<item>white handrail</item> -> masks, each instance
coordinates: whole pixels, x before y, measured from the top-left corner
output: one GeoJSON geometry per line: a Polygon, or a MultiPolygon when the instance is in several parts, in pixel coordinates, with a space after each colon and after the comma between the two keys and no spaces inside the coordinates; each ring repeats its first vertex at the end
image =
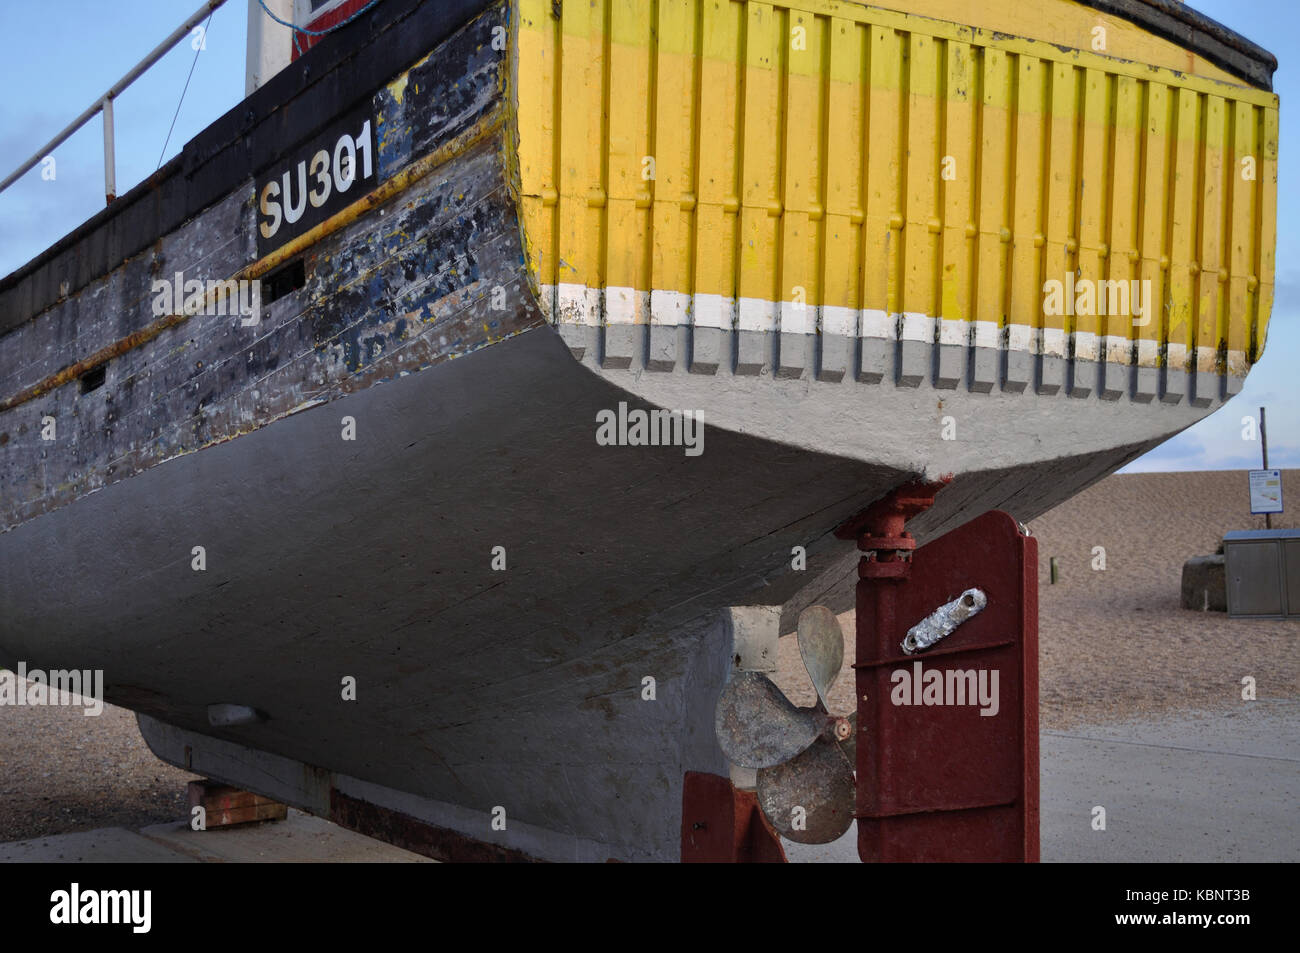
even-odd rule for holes
{"type": "Polygon", "coordinates": [[[101,111],[104,118],[105,184],[106,203],[111,203],[116,196],[113,115],[112,101],[190,32],[192,29],[228,0],[206,0],[202,6],[146,57],[31,158],[0,183],[0,193],[5,190],[101,111]]]}

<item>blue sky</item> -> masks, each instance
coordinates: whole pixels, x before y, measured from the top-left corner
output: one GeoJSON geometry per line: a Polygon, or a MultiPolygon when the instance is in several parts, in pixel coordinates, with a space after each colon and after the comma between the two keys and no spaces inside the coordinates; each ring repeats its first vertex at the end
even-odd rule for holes
{"type": "MultiPolygon", "coordinates": [[[[1241,418],[1267,406],[1271,466],[1300,468],[1300,388],[1295,384],[1300,357],[1300,248],[1300,162],[1291,110],[1300,100],[1300,5],[1293,0],[1194,0],[1192,6],[1269,49],[1280,61],[1274,85],[1281,99],[1277,291],[1264,357],[1250,375],[1242,393],[1222,409],[1129,466],[1126,471],[1224,469],[1259,466],[1259,443],[1242,441],[1241,418]]],[[[8,174],[102,93],[200,5],[197,0],[51,0],[0,0],[0,164],[0,177],[8,174]]],[[[118,192],[122,194],[155,170],[191,64],[195,70],[163,159],[174,157],[188,140],[243,98],[247,0],[231,0],[213,15],[203,52],[196,58],[190,42],[181,43],[115,102],[118,192]]],[[[56,179],[43,182],[39,167],[0,196],[0,275],[8,274],[103,207],[102,127],[96,118],[56,151],[56,179]]]]}

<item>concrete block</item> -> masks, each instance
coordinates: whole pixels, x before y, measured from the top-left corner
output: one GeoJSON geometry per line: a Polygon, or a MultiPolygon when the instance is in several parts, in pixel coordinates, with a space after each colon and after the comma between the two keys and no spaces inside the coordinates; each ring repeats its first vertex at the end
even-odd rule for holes
{"type": "Polygon", "coordinates": [[[649,351],[646,364],[647,369],[653,371],[672,371],[676,364],[677,354],[677,327],[669,325],[651,325],[649,337],[649,351]]]}
{"type": "Polygon", "coordinates": [[[1001,353],[997,348],[977,347],[973,349],[973,361],[971,391],[979,393],[989,393],[997,383],[1000,371],[1001,359],[1001,353]]]}
{"type": "Polygon", "coordinates": [[[817,380],[835,382],[841,381],[849,370],[852,361],[854,340],[844,335],[823,333],[820,337],[820,359],[817,380]]]}
{"type": "Polygon", "coordinates": [[[901,366],[899,370],[898,385],[908,387],[917,387],[930,376],[932,363],[931,344],[915,341],[905,340],[900,342],[901,348],[901,366]]]}
{"type": "Polygon", "coordinates": [[[1181,588],[1181,606],[1189,610],[1227,612],[1225,555],[1194,556],[1185,562],[1182,569],[1181,588]]]}
{"type": "Polygon", "coordinates": [[[642,333],[642,328],[636,325],[617,324],[608,326],[604,329],[605,345],[602,366],[608,368],[626,369],[630,366],[636,353],[636,336],[642,333]]]}
{"type": "Polygon", "coordinates": [[[691,358],[689,368],[690,373],[705,374],[715,374],[722,362],[726,359],[724,334],[729,336],[731,332],[725,332],[721,329],[709,327],[698,327],[693,329],[691,358]]]}
{"type": "Polygon", "coordinates": [[[770,350],[771,345],[769,332],[753,331],[740,331],[738,335],[736,368],[735,373],[739,376],[758,376],[769,365],[771,358],[770,350]]]}
{"type": "Polygon", "coordinates": [[[967,348],[963,345],[939,344],[938,371],[934,386],[938,389],[956,389],[965,377],[966,367],[967,348]]]}
{"type": "Polygon", "coordinates": [[[802,333],[779,332],[779,361],[776,373],[777,377],[787,379],[797,379],[803,376],[807,363],[807,349],[810,336],[802,333]]]}
{"type": "Polygon", "coordinates": [[[887,375],[892,377],[894,370],[894,342],[885,338],[864,337],[861,341],[861,351],[859,361],[858,378],[862,383],[879,384],[887,375]]]}
{"type": "Polygon", "coordinates": [[[1066,358],[1048,355],[1039,355],[1038,363],[1037,393],[1044,395],[1053,395],[1059,393],[1065,383],[1067,368],[1066,358]]]}

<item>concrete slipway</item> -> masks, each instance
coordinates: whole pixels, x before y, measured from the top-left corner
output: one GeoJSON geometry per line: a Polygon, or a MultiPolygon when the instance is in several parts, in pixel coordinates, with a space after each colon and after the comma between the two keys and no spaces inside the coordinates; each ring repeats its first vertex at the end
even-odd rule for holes
{"type": "MultiPolygon", "coordinates": [[[[1300,860],[1300,823],[1293,812],[1300,799],[1300,701],[1259,701],[1236,713],[1200,713],[1041,733],[1042,861],[1053,862],[1283,862],[1300,860]],[[1093,808],[1106,809],[1106,830],[1092,830],[1093,808]]],[[[370,839],[294,810],[287,821],[221,831],[191,832],[183,822],[149,827],[137,834],[116,827],[0,845],[0,862],[416,862],[427,859],[370,839]]],[[[851,830],[837,842],[822,846],[785,845],[792,862],[856,862],[856,832],[851,830]]]]}

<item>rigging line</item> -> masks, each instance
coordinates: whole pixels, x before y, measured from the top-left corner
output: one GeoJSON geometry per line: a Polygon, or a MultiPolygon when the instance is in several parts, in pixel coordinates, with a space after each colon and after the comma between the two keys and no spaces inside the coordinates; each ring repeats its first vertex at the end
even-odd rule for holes
{"type": "Polygon", "coordinates": [[[200,41],[196,49],[196,53],[179,100],[169,131],[163,145],[155,172],[160,168],[169,142],[172,134],[199,56],[205,47],[208,28],[215,13],[215,8],[205,22],[200,41]]]}
{"type": "Polygon", "coordinates": [[[269,9],[264,0],[258,0],[259,4],[268,17],[278,24],[288,27],[293,31],[293,42],[295,51],[298,55],[302,55],[304,51],[300,47],[298,36],[299,32],[308,36],[320,37],[325,36],[352,22],[374,6],[379,0],[371,0],[354,13],[342,21],[324,30],[318,31],[305,28],[280,18],[269,9]]]}

